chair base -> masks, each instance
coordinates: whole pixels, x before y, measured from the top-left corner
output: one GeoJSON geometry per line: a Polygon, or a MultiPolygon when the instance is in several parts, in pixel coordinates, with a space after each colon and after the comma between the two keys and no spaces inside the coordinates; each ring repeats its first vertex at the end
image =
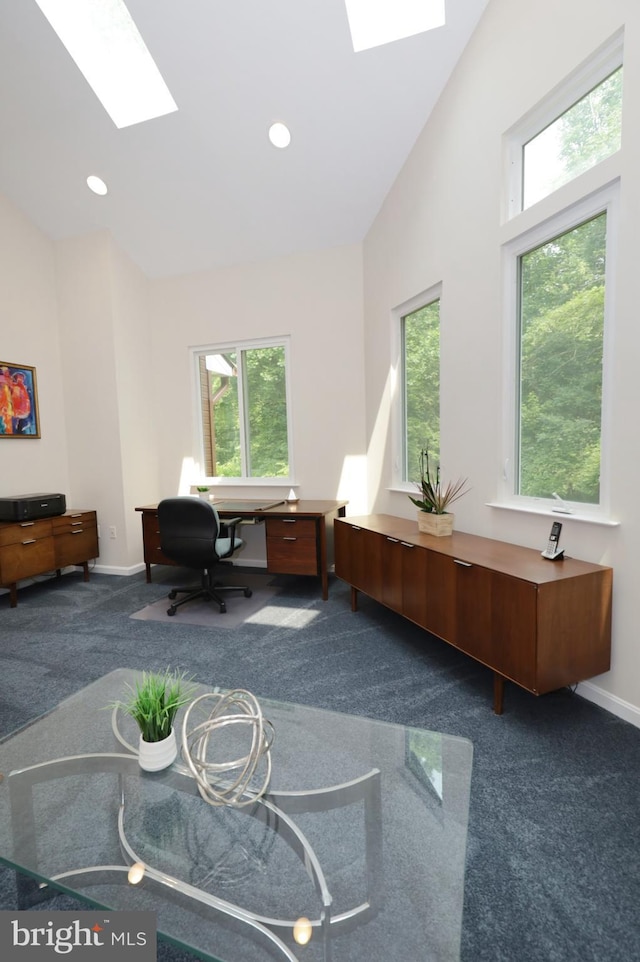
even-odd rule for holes
{"type": "Polygon", "coordinates": [[[190,601],[200,598],[216,602],[221,613],[226,613],[226,603],[220,592],[241,591],[247,599],[252,596],[252,591],[248,586],[228,585],[213,581],[213,571],[204,571],[202,577],[201,586],[176,587],[171,590],[168,596],[169,600],[174,601],[178,594],[186,593],[186,596],[173,604],[167,609],[167,615],[174,616],[180,606],[190,601]]]}

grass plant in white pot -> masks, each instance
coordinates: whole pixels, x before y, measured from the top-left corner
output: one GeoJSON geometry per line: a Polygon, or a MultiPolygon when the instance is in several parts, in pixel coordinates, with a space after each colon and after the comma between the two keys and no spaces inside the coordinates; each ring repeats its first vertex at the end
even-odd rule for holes
{"type": "Polygon", "coordinates": [[[127,693],[126,700],[117,702],[117,706],[136,721],[139,729],[139,766],[146,771],[159,771],[171,765],[177,755],[177,743],[174,730],[174,721],[178,710],[192,699],[195,689],[184,673],[168,669],[158,672],[142,672],[142,678],[133,685],[127,685],[127,693]]]}
{"type": "Polygon", "coordinates": [[[453,531],[454,514],[447,509],[468,491],[466,478],[442,484],[439,464],[433,474],[430,465],[428,447],[420,451],[420,480],[417,484],[419,497],[408,496],[418,509],[417,515],[418,527],[421,532],[431,534],[438,537],[451,535],[453,531]]]}

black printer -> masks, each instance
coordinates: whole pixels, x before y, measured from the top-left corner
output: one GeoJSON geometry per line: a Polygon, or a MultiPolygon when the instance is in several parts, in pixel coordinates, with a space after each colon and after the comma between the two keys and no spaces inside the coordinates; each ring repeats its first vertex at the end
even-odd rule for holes
{"type": "Polygon", "coordinates": [[[66,499],[64,494],[56,493],[36,493],[6,497],[0,497],[0,521],[25,521],[62,515],[66,510],[66,499]]]}

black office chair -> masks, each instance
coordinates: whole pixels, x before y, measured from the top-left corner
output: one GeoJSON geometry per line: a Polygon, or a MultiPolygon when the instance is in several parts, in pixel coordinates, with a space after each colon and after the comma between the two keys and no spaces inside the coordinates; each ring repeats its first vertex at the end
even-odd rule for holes
{"type": "Polygon", "coordinates": [[[220,591],[242,591],[247,599],[253,592],[246,586],[226,585],[214,580],[214,571],[223,559],[229,558],[244,542],[235,536],[235,528],[241,519],[235,518],[221,522],[217,512],[209,502],[193,497],[175,497],[162,500],[158,506],[158,515],[161,549],[166,556],[181,565],[199,571],[201,575],[201,586],[177,587],[172,589],[168,597],[172,602],[179,593],[186,593],[186,597],[172,604],[167,610],[167,615],[174,616],[178,607],[193,599],[202,597],[216,602],[223,614],[226,610],[226,605],[220,591]]]}

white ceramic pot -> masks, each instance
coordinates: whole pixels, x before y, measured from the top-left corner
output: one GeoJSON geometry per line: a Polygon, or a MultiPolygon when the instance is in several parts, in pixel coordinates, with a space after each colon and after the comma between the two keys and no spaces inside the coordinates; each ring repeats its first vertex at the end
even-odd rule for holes
{"type": "Polygon", "coordinates": [[[139,739],[139,765],[142,770],[152,772],[162,770],[170,766],[177,756],[177,744],[174,731],[172,730],[167,738],[158,742],[145,742],[140,734],[139,739]]]}

